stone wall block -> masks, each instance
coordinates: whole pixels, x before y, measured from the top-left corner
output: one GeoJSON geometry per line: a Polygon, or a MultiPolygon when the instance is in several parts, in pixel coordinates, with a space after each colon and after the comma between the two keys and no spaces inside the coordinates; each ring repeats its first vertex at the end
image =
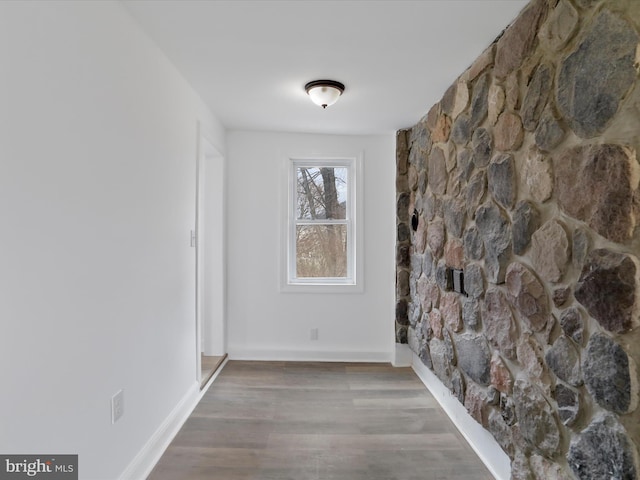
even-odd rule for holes
{"type": "Polygon", "coordinates": [[[540,150],[548,152],[552,150],[561,143],[565,136],[565,131],[562,125],[549,108],[547,108],[540,119],[540,121],[535,131],[535,141],[536,145],[540,150]]]}
{"type": "Polygon", "coordinates": [[[464,253],[466,258],[473,260],[479,260],[483,258],[484,252],[484,247],[482,237],[478,228],[474,224],[465,230],[463,237],[464,253]]]}
{"type": "Polygon", "coordinates": [[[598,249],[591,252],[586,259],[584,266],[574,293],[575,297],[602,326],[611,332],[622,333],[629,331],[633,325],[633,314],[637,300],[636,293],[638,288],[636,276],[637,272],[636,264],[628,255],[616,253],[603,249],[598,249]]]}
{"type": "Polygon", "coordinates": [[[539,119],[546,105],[550,90],[551,90],[553,73],[552,69],[549,65],[541,64],[536,70],[528,86],[527,91],[524,97],[521,112],[522,120],[524,129],[528,131],[533,131],[537,128],[539,119]]]}
{"type": "Polygon", "coordinates": [[[460,269],[464,268],[464,251],[462,241],[457,238],[449,238],[445,245],[444,252],[445,263],[450,267],[456,269],[460,269]]]}
{"type": "Polygon", "coordinates": [[[554,397],[558,406],[558,412],[560,419],[565,426],[573,426],[580,414],[580,397],[578,392],[560,383],[558,383],[555,388],[554,393],[554,397]]]}
{"type": "Polygon", "coordinates": [[[542,332],[545,328],[550,319],[550,312],[548,295],[544,287],[533,273],[529,269],[519,262],[514,262],[508,266],[506,276],[506,284],[509,295],[509,300],[519,313],[521,318],[525,319],[529,327],[535,332],[542,332]]]}
{"type": "Polygon", "coordinates": [[[451,128],[451,121],[450,117],[444,114],[438,116],[436,125],[432,131],[431,138],[434,143],[445,142],[448,140],[450,134],[451,128]]]}
{"type": "Polygon", "coordinates": [[[468,383],[466,388],[464,405],[467,410],[474,419],[485,428],[487,427],[487,412],[488,406],[485,388],[484,389],[473,383],[468,383]]]}
{"type": "Polygon", "coordinates": [[[560,0],[554,9],[550,12],[547,20],[540,29],[538,37],[542,45],[548,50],[552,52],[559,51],[574,36],[578,26],[579,18],[578,12],[568,0],[560,0]]]}
{"type": "Polygon", "coordinates": [[[638,210],[634,199],[637,195],[638,183],[638,164],[633,152],[620,146],[611,144],[583,145],[568,149],[554,159],[555,187],[559,206],[567,214],[586,223],[603,237],[622,244],[631,238],[635,227],[638,210]]]}
{"type": "Polygon", "coordinates": [[[579,353],[573,342],[564,336],[559,336],[552,346],[547,352],[545,356],[546,362],[553,373],[559,378],[565,382],[575,387],[581,386],[583,384],[579,353]]]}
{"type": "Polygon", "coordinates": [[[500,114],[504,110],[506,98],[505,91],[501,86],[496,84],[492,84],[489,90],[488,97],[488,119],[489,125],[494,126],[500,114]]]}
{"type": "Polygon", "coordinates": [[[532,52],[536,44],[536,39],[539,28],[546,17],[548,7],[546,2],[538,0],[532,2],[509,27],[498,41],[496,47],[494,73],[497,77],[504,78],[512,72],[520,67],[523,62],[532,52]]]}
{"type": "Polygon", "coordinates": [[[637,382],[635,378],[635,369],[624,349],[616,342],[604,334],[596,333],[589,340],[583,362],[584,381],[590,394],[599,405],[613,412],[620,414],[628,413],[637,407],[637,382]],[[632,372],[634,376],[634,382],[632,386],[632,372]]]}
{"type": "Polygon", "coordinates": [[[461,404],[464,404],[466,388],[466,385],[463,376],[458,369],[455,369],[452,374],[451,383],[452,383],[451,392],[457,399],[461,404]]]}
{"type": "Polygon", "coordinates": [[[511,209],[514,207],[516,198],[516,173],[515,162],[513,156],[509,154],[498,154],[492,158],[487,171],[488,186],[495,201],[500,205],[507,209],[511,209]]]}
{"type": "Polygon", "coordinates": [[[566,270],[571,255],[570,242],[566,232],[564,226],[556,220],[551,220],[546,223],[532,235],[531,260],[536,271],[541,278],[549,282],[559,282],[562,278],[566,270]]]}
{"type": "Polygon", "coordinates": [[[513,215],[513,252],[518,255],[523,255],[526,251],[531,241],[532,234],[540,227],[540,213],[532,203],[527,201],[519,201],[516,205],[513,215]]]}
{"type": "MultiPolygon", "coordinates": [[[[446,358],[450,365],[455,366],[457,362],[454,345],[453,344],[453,340],[450,332],[445,328],[443,331],[443,340],[445,347],[446,354],[446,358]]],[[[453,378],[453,373],[458,370],[452,369],[452,380],[453,378]]]]}
{"type": "Polygon", "coordinates": [[[451,134],[451,138],[455,144],[460,145],[465,145],[469,140],[471,136],[472,131],[471,124],[469,116],[465,114],[466,115],[461,115],[457,118],[452,127],[451,134]]]}
{"type": "Polygon", "coordinates": [[[521,432],[526,441],[539,453],[548,458],[553,458],[557,453],[560,443],[560,431],[551,406],[546,399],[541,390],[525,378],[519,378],[514,381],[513,396],[517,417],[521,432]]]}
{"type": "Polygon", "coordinates": [[[468,107],[470,97],[468,84],[463,80],[459,80],[456,84],[456,93],[453,106],[452,105],[451,116],[454,120],[468,107]]]}
{"type": "Polygon", "coordinates": [[[505,83],[505,95],[506,109],[514,111],[519,110],[520,106],[519,72],[515,71],[506,78],[505,83]]]}
{"type": "Polygon", "coordinates": [[[453,367],[448,358],[447,348],[444,342],[438,338],[432,338],[429,343],[429,349],[434,372],[446,387],[450,389],[452,385],[451,382],[451,376],[453,372],[453,367]]]}
{"type": "Polygon", "coordinates": [[[397,295],[401,297],[405,297],[409,295],[410,290],[409,289],[409,272],[406,270],[400,270],[397,272],[396,285],[396,289],[397,295]]]}
{"type": "Polygon", "coordinates": [[[469,180],[474,172],[474,167],[471,150],[464,148],[458,150],[456,161],[457,166],[462,173],[462,178],[465,180],[469,180]]]}
{"type": "Polygon", "coordinates": [[[428,367],[429,369],[433,369],[433,363],[432,361],[428,342],[424,341],[420,343],[420,348],[418,352],[418,356],[424,365],[428,367]]]}
{"type": "Polygon", "coordinates": [[[446,190],[448,176],[446,166],[445,153],[440,147],[434,147],[431,152],[428,158],[428,184],[434,194],[439,195],[443,195],[446,190]]]}
{"type": "Polygon", "coordinates": [[[462,303],[462,308],[463,322],[466,328],[472,331],[478,331],[481,326],[481,316],[480,305],[478,300],[472,299],[464,299],[462,303]]]}
{"type": "Polygon", "coordinates": [[[479,170],[474,173],[466,187],[465,196],[466,209],[468,217],[472,220],[475,216],[475,213],[484,198],[487,187],[487,183],[486,172],[483,170],[479,170]]]}
{"type": "Polygon", "coordinates": [[[458,366],[467,376],[477,384],[487,386],[490,382],[490,370],[491,352],[483,336],[464,333],[456,338],[455,343],[455,347],[458,354],[458,366]]]}
{"type": "Polygon", "coordinates": [[[517,359],[527,373],[531,378],[539,380],[541,385],[548,383],[548,378],[545,365],[543,359],[544,355],[541,347],[533,335],[524,334],[518,339],[517,350],[517,359]]]}
{"type": "Polygon", "coordinates": [[[443,294],[441,300],[440,309],[444,323],[449,330],[456,332],[458,332],[462,330],[463,325],[461,317],[461,309],[458,293],[448,292],[443,294]]]}
{"type": "Polygon", "coordinates": [[[494,408],[490,408],[487,418],[487,428],[507,455],[512,458],[515,454],[515,447],[513,442],[511,429],[504,420],[501,414],[494,408]]]}
{"type": "Polygon", "coordinates": [[[571,441],[567,458],[569,464],[574,474],[579,480],[608,479],[635,480],[638,476],[637,463],[638,453],[636,448],[624,429],[612,414],[599,415],[581,434],[580,434],[571,441]]]}
{"type": "Polygon", "coordinates": [[[444,247],[445,239],[445,231],[444,222],[440,219],[436,219],[428,225],[427,230],[427,243],[431,251],[435,258],[439,258],[442,256],[444,247]]]}
{"type": "Polygon", "coordinates": [[[575,307],[572,307],[562,312],[560,319],[561,327],[564,333],[579,345],[582,345],[584,340],[584,323],[579,309],[575,307]]]}
{"type": "Polygon", "coordinates": [[[488,281],[495,284],[503,282],[505,270],[511,256],[512,249],[511,240],[511,226],[507,217],[494,203],[490,202],[479,207],[476,212],[476,224],[483,240],[485,253],[485,264],[488,281]]]}
{"type": "Polygon", "coordinates": [[[640,37],[630,24],[608,10],[604,10],[594,20],[588,31],[574,51],[562,61],[558,78],[557,93],[558,107],[576,134],[583,138],[591,138],[603,132],[616,112],[621,101],[635,81],[637,74],[635,67],[637,45],[640,41],[640,37]]]}
{"type": "Polygon", "coordinates": [[[479,75],[488,67],[494,63],[495,53],[495,44],[491,44],[474,62],[465,73],[464,76],[469,82],[473,81],[479,75]]]}
{"type": "Polygon", "coordinates": [[[533,199],[541,203],[543,203],[551,197],[554,186],[554,182],[552,164],[551,160],[536,149],[532,148],[527,153],[522,173],[525,182],[533,199]]]}
{"type": "Polygon", "coordinates": [[[473,87],[473,93],[470,108],[470,124],[472,129],[477,128],[487,116],[488,110],[488,96],[491,80],[487,72],[477,79],[473,87]]]}
{"type": "Polygon", "coordinates": [[[514,151],[520,148],[523,142],[524,136],[524,132],[522,122],[520,118],[517,114],[508,111],[504,111],[499,117],[494,129],[494,144],[496,149],[502,151],[514,151]]]}
{"type": "Polygon", "coordinates": [[[493,139],[490,131],[484,128],[478,128],[473,132],[472,139],[473,163],[478,168],[483,168],[487,166],[491,158],[493,150],[493,139]]]}
{"type": "Polygon", "coordinates": [[[433,309],[429,313],[429,322],[434,338],[441,340],[443,339],[443,335],[442,331],[443,329],[443,325],[442,316],[439,309],[435,308],[431,308],[433,309]]]}
{"type": "Polygon", "coordinates": [[[506,297],[500,289],[493,287],[486,291],[482,304],[482,316],[484,328],[484,333],[490,343],[502,353],[508,359],[516,359],[516,343],[517,333],[511,310],[506,297]]]}
{"type": "Polygon", "coordinates": [[[571,287],[558,287],[553,290],[552,296],[552,300],[555,306],[559,308],[563,306],[568,300],[571,293],[571,287]]]}
{"type": "Polygon", "coordinates": [[[444,219],[446,230],[448,235],[460,238],[462,237],[466,216],[466,210],[465,199],[461,197],[447,197],[443,202],[444,219]]]}
{"type": "Polygon", "coordinates": [[[590,241],[587,233],[584,229],[580,228],[576,228],[573,232],[572,237],[572,260],[574,267],[578,268],[581,270],[589,250],[590,245],[590,241]]]}
{"type": "Polygon", "coordinates": [[[490,371],[491,385],[499,391],[503,393],[509,394],[512,392],[513,382],[511,373],[500,356],[495,351],[491,359],[490,371]]]}
{"type": "Polygon", "coordinates": [[[574,480],[572,476],[563,469],[560,465],[545,458],[543,456],[534,454],[530,459],[531,470],[536,480],[574,480]]]}
{"type": "Polygon", "coordinates": [[[464,288],[468,296],[474,299],[478,299],[483,295],[485,288],[484,276],[483,271],[480,265],[476,263],[471,263],[466,266],[464,273],[464,288]]]}
{"type": "Polygon", "coordinates": [[[408,168],[408,157],[409,153],[408,136],[408,130],[399,130],[396,135],[396,166],[398,175],[406,175],[408,168]]]}
{"type": "Polygon", "coordinates": [[[416,159],[410,163],[417,164],[418,161],[424,158],[423,154],[427,153],[431,149],[432,143],[430,132],[429,132],[426,121],[421,120],[410,130],[409,137],[409,148],[417,155],[412,158],[416,159]]]}

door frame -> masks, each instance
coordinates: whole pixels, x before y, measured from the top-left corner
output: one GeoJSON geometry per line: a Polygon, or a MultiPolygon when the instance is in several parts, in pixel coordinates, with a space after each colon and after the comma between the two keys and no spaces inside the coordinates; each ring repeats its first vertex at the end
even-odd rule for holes
{"type": "Polygon", "coordinates": [[[222,355],[226,353],[226,226],[226,169],[225,156],[217,149],[198,121],[197,158],[196,162],[195,235],[195,266],[196,284],[195,293],[196,319],[196,379],[200,382],[201,368],[201,355],[222,355]],[[211,199],[212,195],[219,201],[217,211],[206,209],[207,198],[211,199]],[[214,312],[210,303],[214,294],[220,303],[214,312]],[[212,217],[217,224],[218,228],[212,228],[212,217]],[[212,287],[216,287],[215,291],[207,291],[212,287]],[[211,233],[207,239],[207,232],[211,233]]]}

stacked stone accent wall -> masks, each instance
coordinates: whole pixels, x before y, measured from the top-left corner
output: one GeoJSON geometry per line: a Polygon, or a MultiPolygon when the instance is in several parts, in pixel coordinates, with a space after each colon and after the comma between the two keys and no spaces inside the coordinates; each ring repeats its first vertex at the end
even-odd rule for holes
{"type": "Polygon", "coordinates": [[[637,153],[640,149],[640,0],[534,0],[412,129],[397,132],[397,274],[396,341],[407,344],[494,437],[512,460],[512,479],[639,479],[640,420],[637,365],[640,360],[640,229],[640,166],[637,153]],[[465,294],[454,292],[451,284],[450,269],[463,269],[465,294]]]}

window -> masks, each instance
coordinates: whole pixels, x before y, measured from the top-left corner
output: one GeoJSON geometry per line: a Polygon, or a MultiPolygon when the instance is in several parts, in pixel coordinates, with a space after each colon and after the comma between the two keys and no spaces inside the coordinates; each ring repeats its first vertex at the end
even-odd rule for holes
{"type": "Polygon", "coordinates": [[[357,163],[355,158],[349,159],[289,159],[288,225],[287,238],[287,285],[356,285],[356,189],[357,163]]]}

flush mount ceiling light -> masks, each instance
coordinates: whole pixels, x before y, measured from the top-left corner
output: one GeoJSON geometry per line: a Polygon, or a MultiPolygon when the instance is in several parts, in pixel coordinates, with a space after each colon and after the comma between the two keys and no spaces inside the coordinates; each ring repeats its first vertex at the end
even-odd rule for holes
{"type": "Polygon", "coordinates": [[[305,86],[305,90],[315,104],[323,107],[324,108],[335,103],[344,91],[345,87],[342,83],[331,80],[317,80],[307,83],[305,86]]]}

